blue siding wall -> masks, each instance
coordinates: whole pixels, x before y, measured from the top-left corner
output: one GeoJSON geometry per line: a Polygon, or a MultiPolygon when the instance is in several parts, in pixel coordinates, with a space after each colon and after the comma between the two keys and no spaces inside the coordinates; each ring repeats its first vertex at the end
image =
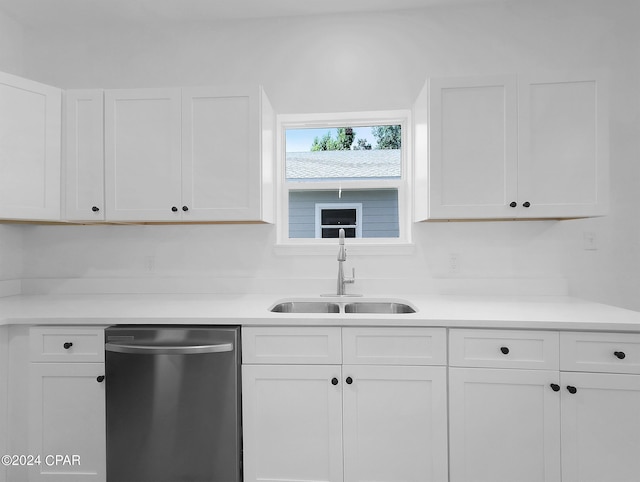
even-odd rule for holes
{"type": "Polygon", "coordinates": [[[398,202],[398,190],[388,189],[356,191],[343,191],[339,199],[337,191],[289,191],[289,238],[315,238],[315,203],[362,203],[362,238],[378,238],[382,237],[393,238],[399,237],[398,202]]]}

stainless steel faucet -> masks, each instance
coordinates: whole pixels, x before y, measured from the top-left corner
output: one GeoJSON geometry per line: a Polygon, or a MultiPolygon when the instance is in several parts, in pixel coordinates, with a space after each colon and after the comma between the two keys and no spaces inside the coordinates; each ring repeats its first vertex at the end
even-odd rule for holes
{"type": "Polygon", "coordinates": [[[352,268],[352,277],[348,278],[344,276],[343,262],[346,261],[346,249],[344,245],[345,232],[343,228],[339,228],[339,249],[337,258],[338,262],[337,292],[338,296],[345,296],[345,284],[353,284],[355,281],[355,268],[352,268]]]}

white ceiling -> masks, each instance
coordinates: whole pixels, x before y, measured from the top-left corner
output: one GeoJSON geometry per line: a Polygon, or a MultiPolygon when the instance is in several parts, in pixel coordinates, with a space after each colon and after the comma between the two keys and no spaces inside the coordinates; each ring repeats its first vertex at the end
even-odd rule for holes
{"type": "Polygon", "coordinates": [[[442,4],[485,3],[492,0],[0,0],[0,10],[24,25],[32,27],[121,23],[140,23],[206,21],[216,21],[228,19],[257,18],[344,13],[371,12],[417,8],[442,4]]]}

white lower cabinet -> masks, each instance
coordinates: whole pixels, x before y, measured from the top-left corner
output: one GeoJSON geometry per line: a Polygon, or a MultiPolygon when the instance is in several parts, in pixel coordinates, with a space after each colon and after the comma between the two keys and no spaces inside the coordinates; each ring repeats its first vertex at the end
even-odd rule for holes
{"type": "Polygon", "coordinates": [[[640,480],[640,375],[632,375],[594,373],[562,373],[562,482],[600,482],[604,481],[633,482],[640,480]]]}
{"type": "Polygon", "coordinates": [[[332,385],[331,380],[341,380],[340,366],[310,365],[244,365],[243,373],[244,481],[331,481],[342,480],[342,397],[340,384],[332,385]]]}
{"type": "Polygon", "coordinates": [[[30,332],[31,352],[31,362],[29,368],[28,438],[29,454],[40,456],[40,464],[29,468],[29,481],[102,482],[106,480],[106,447],[104,361],[91,362],[77,361],[88,358],[103,359],[103,328],[33,327],[30,332]],[[59,362],[44,362],[54,351],[59,362]],[[93,345],[99,345],[101,350],[96,352],[93,345]],[[102,344],[93,342],[102,339],[102,344]],[[55,350],[55,346],[59,345],[59,350],[55,350]]]}
{"type": "MultiPolygon", "coordinates": [[[[9,389],[9,339],[7,326],[0,326],[0,456],[8,453],[9,432],[8,419],[9,389]]],[[[6,482],[6,467],[0,464],[0,482],[6,482]]]]}
{"type": "Polygon", "coordinates": [[[515,331],[511,330],[450,330],[449,365],[450,482],[522,482],[637,482],[640,469],[640,335],[620,333],[515,331]],[[541,369],[523,369],[528,366],[541,369]]]}
{"type": "Polygon", "coordinates": [[[104,376],[104,365],[97,363],[72,363],[66,364],[45,363],[33,365],[31,371],[30,390],[30,427],[29,431],[30,453],[41,455],[40,465],[29,471],[29,481],[105,481],[105,400],[104,383],[98,382],[98,377],[104,376]]]}
{"type": "Polygon", "coordinates": [[[640,335],[624,333],[599,333],[567,332],[560,335],[562,402],[562,482],[598,482],[603,481],[638,482],[640,472],[640,335]]]}
{"type": "Polygon", "coordinates": [[[538,370],[466,368],[450,368],[449,380],[450,400],[450,482],[559,482],[561,473],[560,458],[560,394],[551,388],[551,383],[558,387],[558,371],[538,370]]]}
{"type": "MultiPolygon", "coordinates": [[[[369,481],[444,482],[448,481],[447,446],[446,368],[439,345],[435,358],[426,353],[439,343],[445,345],[445,330],[435,330],[438,336],[418,336],[418,332],[431,333],[431,329],[419,329],[407,336],[402,328],[375,329],[357,328],[342,329],[343,355],[352,354],[359,339],[361,348],[366,345],[371,359],[390,358],[391,365],[342,364],[333,357],[333,364],[314,365],[318,359],[327,360],[318,353],[334,353],[334,349],[327,347],[303,359],[289,340],[303,336],[305,328],[279,328],[269,337],[267,328],[243,329],[243,360],[264,359],[265,355],[256,357],[255,351],[264,352],[267,345],[272,357],[286,360],[290,350],[296,365],[244,364],[243,372],[244,481],[369,481]],[[402,353],[443,366],[400,366],[402,353]],[[420,346],[425,353],[419,357],[420,346]]],[[[324,328],[309,328],[309,332],[316,339],[324,328]]],[[[324,338],[340,346],[340,338],[328,336],[324,338]]],[[[326,328],[328,335],[336,328],[326,328]]]]}
{"type": "Polygon", "coordinates": [[[447,459],[446,384],[446,368],[427,366],[366,366],[344,365],[343,370],[343,433],[344,455],[344,480],[351,482],[377,481],[436,482],[447,480],[447,459]]]}

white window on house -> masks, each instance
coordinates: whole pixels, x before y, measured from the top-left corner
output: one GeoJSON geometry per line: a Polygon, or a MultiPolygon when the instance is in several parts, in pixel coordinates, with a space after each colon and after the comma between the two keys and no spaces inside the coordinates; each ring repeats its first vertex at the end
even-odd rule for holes
{"type": "Polygon", "coordinates": [[[359,244],[401,244],[410,242],[410,205],[409,198],[410,113],[406,111],[393,111],[326,115],[278,115],[278,157],[279,161],[278,190],[278,244],[309,245],[334,244],[340,228],[344,228],[346,236],[359,244]]]}
{"type": "Polygon", "coordinates": [[[362,238],[362,203],[317,203],[315,206],[315,238],[338,238],[340,229],[345,229],[345,237],[350,238],[362,238]]]}

